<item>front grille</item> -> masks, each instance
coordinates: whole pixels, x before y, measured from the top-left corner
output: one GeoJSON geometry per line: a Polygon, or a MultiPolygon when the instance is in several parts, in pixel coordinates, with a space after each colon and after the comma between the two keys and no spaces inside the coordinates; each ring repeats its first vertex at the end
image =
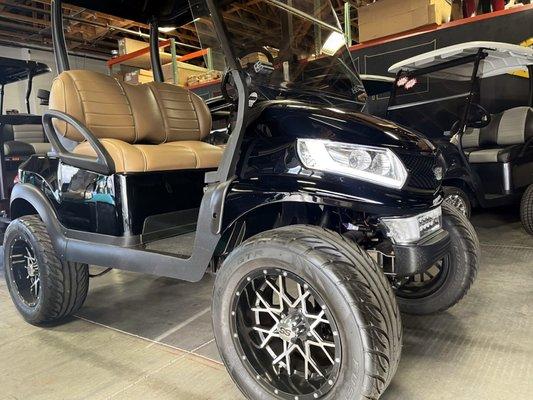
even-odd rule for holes
{"type": "Polygon", "coordinates": [[[440,184],[440,181],[436,179],[434,170],[439,164],[435,155],[423,155],[399,154],[399,155],[408,171],[407,187],[408,186],[418,189],[427,190],[436,190],[440,184]]]}

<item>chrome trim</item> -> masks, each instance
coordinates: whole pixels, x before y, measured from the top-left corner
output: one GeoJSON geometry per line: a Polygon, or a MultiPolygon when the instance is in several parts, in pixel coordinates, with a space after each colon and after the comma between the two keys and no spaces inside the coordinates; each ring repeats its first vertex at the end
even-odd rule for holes
{"type": "Polygon", "coordinates": [[[512,184],[511,179],[512,181],[511,174],[511,165],[508,161],[507,163],[503,163],[503,187],[506,192],[510,192],[512,189],[512,184]]]}

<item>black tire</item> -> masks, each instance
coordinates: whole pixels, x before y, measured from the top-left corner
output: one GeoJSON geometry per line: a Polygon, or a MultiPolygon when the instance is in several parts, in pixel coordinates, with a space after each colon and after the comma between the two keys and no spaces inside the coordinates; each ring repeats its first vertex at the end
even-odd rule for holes
{"type": "Polygon", "coordinates": [[[523,195],[521,202],[520,209],[521,221],[523,226],[527,233],[533,236],[533,185],[530,185],[526,190],[523,195]]]}
{"type": "Polygon", "coordinates": [[[297,398],[301,400],[318,398],[343,400],[378,399],[389,384],[395,373],[400,358],[402,334],[401,319],[392,288],[381,270],[363,250],[338,234],[315,226],[294,225],[265,232],[251,238],[232,251],[216,276],[213,298],[213,326],[217,345],[222,358],[232,378],[243,393],[250,399],[297,398]],[[284,392],[274,393],[248,361],[242,361],[241,341],[234,339],[233,324],[237,324],[231,314],[240,285],[254,273],[266,273],[264,267],[276,271],[288,271],[309,284],[324,301],[336,325],[341,345],[342,360],[337,371],[337,379],[315,397],[311,394],[297,396],[284,392]]]}
{"type": "Polygon", "coordinates": [[[471,201],[467,193],[461,189],[456,187],[448,186],[443,186],[444,196],[444,202],[445,202],[454,206],[470,220],[472,208],[471,201]]]}
{"type": "Polygon", "coordinates": [[[431,314],[447,310],[459,302],[468,292],[476,277],[480,259],[480,247],[476,232],[468,219],[452,206],[442,203],[443,217],[443,228],[450,234],[451,244],[449,253],[442,261],[441,270],[434,280],[417,292],[406,286],[402,286],[396,290],[398,304],[401,311],[408,314],[423,315],[431,314]],[[434,287],[428,287],[430,283],[434,287]]]}
{"type": "Polygon", "coordinates": [[[89,284],[88,264],[63,262],[57,257],[45,226],[38,216],[32,215],[22,217],[11,222],[6,231],[4,241],[4,264],[7,286],[12,299],[18,311],[27,322],[36,325],[42,325],[56,323],[79,310],[86,298],[89,284]],[[39,284],[38,293],[29,299],[30,295],[22,290],[24,283],[20,274],[26,267],[20,267],[16,265],[13,258],[22,258],[15,253],[20,246],[27,246],[36,260],[38,271],[39,284]]]}

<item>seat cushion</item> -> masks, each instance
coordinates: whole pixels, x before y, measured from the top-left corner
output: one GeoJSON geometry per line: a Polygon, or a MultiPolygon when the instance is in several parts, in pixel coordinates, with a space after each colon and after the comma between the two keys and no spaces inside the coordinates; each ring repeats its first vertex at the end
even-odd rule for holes
{"type": "Polygon", "coordinates": [[[464,152],[467,154],[469,162],[477,164],[480,163],[506,163],[512,161],[520,152],[523,147],[522,145],[515,145],[502,148],[482,149],[471,149],[464,152]]]}
{"type": "Polygon", "coordinates": [[[4,143],[4,156],[29,156],[34,154],[35,152],[34,148],[29,144],[25,142],[19,141],[15,141],[11,140],[4,143]]]}
{"type": "Polygon", "coordinates": [[[52,145],[49,143],[27,143],[33,147],[35,154],[44,155],[45,155],[51,151],[52,151],[52,145]]]}
{"type": "MultiPolygon", "coordinates": [[[[217,147],[201,142],[190,141],[169,143],[158,145],[136,144],[131,144],[115,139],[100,139],[101,143],[109,153],[115,164],[115,171],[118,173],[130,173],[177,170],[204,168],[216,168],[220,160],[222,150],[217,147]]],[[[96,154],[89,143],[83,142],[74,149],[74,153],[89,156],[96,157],[96,154]]]]}
{"type": "Polygon", "coordinates": [[[191,151],[195,154],[196,160],[196,168],[215,168],[219,165],[224,149],[204,142],[198,141],[179,141],[177,142],[171,142],[160,145],[163,147],[180,147],[185,148],[191,151]]]}

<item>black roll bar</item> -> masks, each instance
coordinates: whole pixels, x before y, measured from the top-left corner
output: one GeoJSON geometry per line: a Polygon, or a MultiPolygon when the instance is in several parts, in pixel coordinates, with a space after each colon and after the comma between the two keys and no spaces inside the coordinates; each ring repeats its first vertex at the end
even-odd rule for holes
{"type": "Polygon", "coordinates": [[[70,69],[66,43],[63,28],[62,0],[51,0],[51,24],[53,48],[57,69],[57,73],[59,74],[70,69]]]}
{"type": "Polygon", "coordinates": [[[34,74],[34,70],[30,67],[28,70],[28,80],[26,92],[25,97],[25,102],[28,115],[29,114],[31,114],[30,105],[30,96],[32,91],[34,74]]]}
{"type": "Polygon", "coordinates": [[[150,58],[153,75],[156,82],[164,82],[164,78],[160,59],[159,48],[159,35],[158,22],[155,17],[150,20],[149,27],[150,36],[149,40],[150,44],[150,58]]]}
{"type": "Polygon", "coordinates": [[[0,115],[4,114],[3,113],[4,101],[5,88],[5,84],[3,82],[0,86],[0,115]]]}
{"type": "Polygon", "coordinates": [[[92,134],[86,126],[76,119],[62,112],[55,110],[47,110],[43,115],[42,120],[45,133],[60,159],[69,165],[79,168],[88,170],[109,176],[115,172],[115,166],[113,160],[108,152],[98,139],[92,134]],[[53,124],[53,119],[57,119],[65,122],[75,128],[87,141],[92,147],[97,154],[97,158],[72,153],[66,149],[60,140],[57,132],[53,124]]]}

